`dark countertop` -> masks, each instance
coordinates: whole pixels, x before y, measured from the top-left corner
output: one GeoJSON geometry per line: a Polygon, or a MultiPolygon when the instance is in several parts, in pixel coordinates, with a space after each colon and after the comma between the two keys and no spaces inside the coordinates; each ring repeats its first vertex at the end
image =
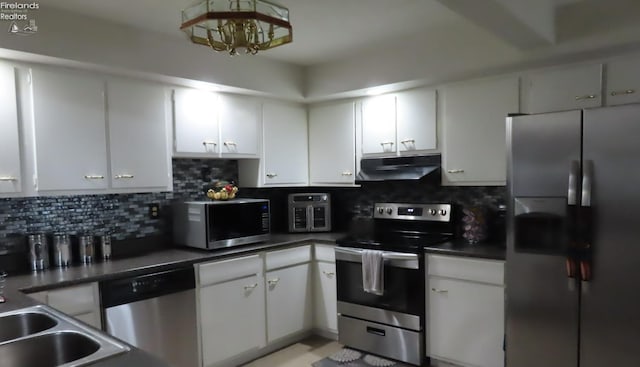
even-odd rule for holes
{"type": "Polygon", "coordinates": [[[506,260],[506,251],[504,242],[500,242],[496,241],[492,242],[486,242],[475,244],[470,244],[461,239],[458,239],[434,246],[430,247],[425,247],[425,253],[458,256],[480,258],[498,260],[506,260]]]}
{"type": "Polygon", "coordinates": [[[45,271],[13,276],[8,277],[6,286],[10,289],[16,289],[29,293],[84,283],[118,278],[156,271],[160,271],[183,266],[191,266],[195,263],[248,254],[260,251],[284,248],[306,242],[326,243],[335,244],[335,239],[345,235],[342,233],[307,233],[303,234],[272,234],[270,241],[218,250],[202,250],[185,247],[176,247],[128,258],[118,259],[106,262],[98,262],[85,266],[74,266],[62,269],[54,268],[45,271]]]}

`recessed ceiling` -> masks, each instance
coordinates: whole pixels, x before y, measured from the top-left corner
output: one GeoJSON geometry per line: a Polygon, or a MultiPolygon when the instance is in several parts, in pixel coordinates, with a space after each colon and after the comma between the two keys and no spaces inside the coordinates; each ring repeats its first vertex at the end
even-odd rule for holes
{"type": "MultiPolygon", "coordinates": [[[[261,54],[261,56],[302,65],[311,65],[345,57],[355,50],[377,44],[388,42],[451,22],[462,21],[462,18],[433,0],[278,0],[277,3],[289,8],[293,30],[294,42],[261,54]]],[[[179,30],[182,9],[194,3],[194,0],[111,0],[105,1],[93,0],[55,0],[45,6],[61,9],[65,11],[103,19],[163,34],[172,37],[187,37],[179,30]]]]}

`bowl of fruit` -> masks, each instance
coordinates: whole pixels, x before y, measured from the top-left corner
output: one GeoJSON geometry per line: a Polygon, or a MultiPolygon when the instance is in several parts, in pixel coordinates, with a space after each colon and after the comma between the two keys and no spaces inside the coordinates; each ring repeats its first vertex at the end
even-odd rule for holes
{"type": "Polygon", "coordinates": [[[207,190],[206,194],[209,199],[216,200],[225,200],[234,199],[238,191],[238,187],[231,183],[224,181],[217,181],[213,187],[207,190]]]}

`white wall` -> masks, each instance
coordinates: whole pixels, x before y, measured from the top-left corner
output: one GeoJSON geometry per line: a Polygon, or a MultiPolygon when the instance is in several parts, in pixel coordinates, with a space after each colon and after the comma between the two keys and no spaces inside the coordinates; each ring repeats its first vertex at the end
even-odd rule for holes
{"type": "MultiPolygon", "coordinates": [[[[239,88],[266,94],[279,98],[302,100],[304,68],[258,56],[240,56],[232,58],[225,54],[218,54],[204,46],[192,44],[186,37],[182,38],[174,37],[143,31],[93,18],[79,16],[56,10],[46,9],[46,4],[42,4],[34,17],[38,26],[38,33],[28,36],[18,36],[9,34],[6,30],[0,31],[0,57],[20,59],[24,61],[40,61],[30,55],[11,53],[1,49],[6,49],[79,62],[72,66],[84,65],[95,69],[95,65],[105,66],[104,71],[116,71],[123,70],[137,72],[148,76],[153,74],[201,81],[239,88]]],[[[179,24],[168,24],[167,27],[179,27],[179,24]]]]}

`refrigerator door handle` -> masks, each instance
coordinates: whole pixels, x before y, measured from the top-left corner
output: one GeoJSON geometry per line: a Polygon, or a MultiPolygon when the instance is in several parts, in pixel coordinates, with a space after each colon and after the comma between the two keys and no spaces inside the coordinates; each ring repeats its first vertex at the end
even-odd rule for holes
{"type": "Polygon", "coordinates": [[[593,161],[585,161],[583,166],[582,189],[581,206],[586,207],[590,207],[591,205],[592,185],[592,181],[593,161]]]}
{"type": "Polygon", "coordinates": [[[574,160],[571,164],[568,183],[568,187],[567,204],[570,205],[577,205],[577,198],[578,178],[579,174],[580,166],[578,161],[574,160]]]}

